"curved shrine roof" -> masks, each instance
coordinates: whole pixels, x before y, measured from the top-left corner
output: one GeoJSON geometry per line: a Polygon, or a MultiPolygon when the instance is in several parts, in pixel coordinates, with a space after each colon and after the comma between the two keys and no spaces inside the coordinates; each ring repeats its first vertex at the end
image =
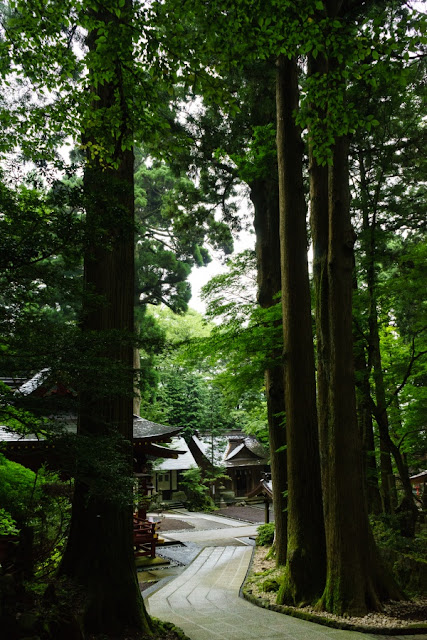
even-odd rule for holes
{"type": "MultiPolygon", "coordinates": [[[[151,442],[163,442],[167,441],[173,436],[179,433],[181,429],[155,423],[138,416],[134,416],[133,423],[133,440],[145,440],[151,442]]],[[[44,439],[34,434],[21,435],[4,426],[0,426],[0,442],[12,443],[41,441],[44,439]]],[[[66,431],[69,433],[76,433],[77,429],[76,418],[65,420],[61,417],[66,431]]]]}

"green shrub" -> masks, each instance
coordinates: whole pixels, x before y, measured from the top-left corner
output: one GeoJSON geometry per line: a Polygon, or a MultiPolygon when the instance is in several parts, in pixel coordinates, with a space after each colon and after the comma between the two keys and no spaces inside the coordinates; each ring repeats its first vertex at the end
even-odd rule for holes
{"type": "Polygon", "coordinates": [[[26,549],[25,556],[33,560],[34,566],[25,568],[30,572],[35,574],[37,578],[45,576],[55,570],[59,563],[69,521],[70,507],[70,487],[60,481],[57,475],[42,468],[37,473],[19,464],[9,460],[0,453],[0,535],[20,535],[20,544],[22,549],[26,549]]]}
{"type": "Polygon", "coordinates": [[[273,543],[275,530],[274,523],[269,523],[261,525],[257,528],[257,532],[256,545],[259,546],[271,546],[273,543]]]}
{"type": "Polygon", "coordinates": [[[261,588],[263,592],[278,592],[280,586],[277,580],[273,579],[268,579],[262,583],[261,588]]]}
{"type": "Polygon", "coordinates": [[[0,536],[15,536],[19,534],[19,530],[16,525],[16,521],[12,518],[11,514],[4,509],[0,507],[0,536]]]}
{"type": "Polygon", "coordinates": [[[8,460],[4,455],[0,453],[0,506],[8,512],[12,518],[18,522],[19,526],[28,521],[32,514],[34,509],[34,505],[38,500],[40,496],[40,487],[37,481],[36,474],[29,469],[17,463],[8,460]]]}
{"type": "Polygon", "coordinates": [[[215,505],[209,494],[209,490],[202,477],[201,469],[197,467],[198,468],[191,468],[183,472],[181,483],[187,497],[186,505],[189,510],[196,511],[211,511],[215,509],[215,505]]]}
{"type": "Polygon", "coordinates": [[[395,516],[389,515],[371,517],[372,529],[381,555],[392,570],[395,578],[399,585],[406,594],[410,596],[425,595],[427,588],[427,537],[422,532],[413,539],[401,535],[399,521],[395,516]]]}
{"type": "Polygon", "coordinates": [[[381,515],[370,518],[373,533],[376,541],[379,547],[408,555],[419,560],[427,561],[427,538],[425,530],[419,534],[414,538],[409,538],[400,534],[400,528],[399,519],[394,515],[381,515]]]}

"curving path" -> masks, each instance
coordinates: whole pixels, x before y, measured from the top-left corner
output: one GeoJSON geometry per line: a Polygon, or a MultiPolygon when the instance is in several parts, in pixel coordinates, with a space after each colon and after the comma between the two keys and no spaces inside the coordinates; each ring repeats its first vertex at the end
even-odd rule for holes
{"type": "MultiPolygon", "coordinates": [[[[370,640],[374,639],[378,640],[379,636],[329,628],[257,607],[239,597],[239,591],[249,566],[253,548],[245,546],[205,547],[195,559],[181,574],[161,588],[147,596],[146,603],[149,613],[158,618],[171,622],[182,629],[191,640],[370,640]]],[[[400,636],[400,640],[414,638],[416,636],[400,636]]],[[[427,636],[417,636],[418,640],[426,640],[427,636]]],[[[381,636],[388,639],[392,636],[381,636]]]]}

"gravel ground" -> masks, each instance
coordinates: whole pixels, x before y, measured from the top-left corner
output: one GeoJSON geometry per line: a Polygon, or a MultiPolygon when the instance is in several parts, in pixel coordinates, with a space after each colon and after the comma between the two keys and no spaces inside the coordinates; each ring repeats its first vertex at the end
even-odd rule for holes
{"type": "MultiPolygon", "coordinates": [[[[263,503],[258,505],[244,506],[231,506],[219,509],[213,513],[216,515],[222,515],[226,517],[233,518],[255,524],[263,524],[265,520],[265,513],[263,503]]],[[[270,505],[270,521],[274,521],[274,514],[270,505]]]]}
{"type": "Polygon", "coordinates": [[[176,545],[158,546],[156,549],[156,555],[163,558],[171,561],[171,563],[181,566],[186,566],[192,562],[199,553],[201,549],[200,545],[191,542],[187,542],[184,544],[176,545]]]}
{"type": "MultiPolygon", "coordinates": [[[[184,514],[180,514],[179,511],[165,512],[166,516],[153,514],[151,517],[158,523],[157,529],[159,532],[178,531],[192,529],[198,530],[207,529],[218,529],[224,526],[220,523],[202,519],[198,521],[196,512],[188,512],[189,517],[195,517],[194,524],[189,523],[185,518],[184,514]]],[[[258,505],[244,506],[231,506],[218,509],[212,512],[212,516],[222,516],[233,519],[252,524],[263,524],[265,520],[265,512],[263,503],[258,505]]],[[[274,521],[274,515],[270,506],[270,521],[274,521]]]]}
{"type": "MultiPolygon", "coordinates": [[[[319,616],[358,626],[382,628],[403,628],[412,623],[423,623],[427,625],[427,597],[412,601],[386,602],[383,613],[370,613],[363,617],[348,617],[344,618],[324,612],[316,612],[310,606],[299,610],[319,616]]],[[[262,592],[261,585],[266,580],[276,578],[279,573],[276,569],[274,559],[266,559],[269,547],[256,547],[246,585],[251,591],[252,595],[261,600],[268,600],[272,605],[276,603],[276,592],[262,592]],[[256,573],[267,572],[267,575],[257,577],[256,573]]]]}
{"type": "Polygon", "coordinates": [[[179,519],[179,518],[168,517],[162,519],[158,521],[157,531],[160,532],[175,531],[179,531],[187,529],[194,529],[195,527],[191,524],[185,521],[179,519]]]}

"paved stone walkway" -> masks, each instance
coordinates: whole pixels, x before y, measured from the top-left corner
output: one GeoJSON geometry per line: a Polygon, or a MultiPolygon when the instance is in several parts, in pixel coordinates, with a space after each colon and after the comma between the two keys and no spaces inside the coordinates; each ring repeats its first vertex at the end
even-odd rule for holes
{"type": "MultiPolygon", "coordinates": [[[[220,516],[216,516],[210,513],[198,513],[182,511],[173,516],[193,526],[191,530],[172,531],[168,530],[161,532],[161,537],[170,542],[177,541],[184,543],[196,544],[202,547],[207,546],[248,545],[248,537],[256,537],[258,525],[246,522],[220,516]]],[[[164,514],[166,519],[170,518],[169,514],[164,514]]],[[[155,521],[155,514],[151,515],[155,521]]]]}
{"type": "MultiPolygon", "coordinates": [[[[204,547],[195,560],[177,577],[147,597],[146,603],[150,614],[163,620],[171,622],[179,627],[193,640],[289,640],[378,640],[379,636],[329,628],[257,607],[239,597],[239,590],[247,572],[253,550],[246,546],[204,547]]],[[[400,636],[400,640],[415,638],[415,636],[400,636]]],[[[417,640],[427,640],[427,636],[417,636],[417,640]]],[[[391,636],[381,636],[381,638],[391,638],[391,636]]]]}

